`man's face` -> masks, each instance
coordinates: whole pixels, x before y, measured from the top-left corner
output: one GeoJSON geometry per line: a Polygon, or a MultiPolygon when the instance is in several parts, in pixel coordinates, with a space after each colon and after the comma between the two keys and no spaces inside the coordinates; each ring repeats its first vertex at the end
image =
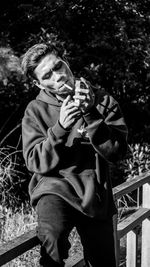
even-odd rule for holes
{"type": "Polygon", "coordinates": [[[67,63],[64,61],[59,57],[53,53],[49,54],[48,54],[42,58],[38,65],[35,69],[34,72],[36,76],[38,81],[34,81],[39,88],[43,89],[47,89],[51,92],[61,96],[69,94],[72,94],[74,90],[74,77],[67,63]],[[73,90],[68,89],[67,86],[64,85],[65,83],[70,86],[73,90]]]}

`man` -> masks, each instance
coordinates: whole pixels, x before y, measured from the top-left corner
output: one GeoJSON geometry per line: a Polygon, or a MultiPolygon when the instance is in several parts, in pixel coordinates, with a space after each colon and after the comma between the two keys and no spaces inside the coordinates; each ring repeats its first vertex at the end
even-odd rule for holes
{"type": "Polygon", "coordinates": [[[126,152],[127,140],[127,129],[118,104],[110,95],[99,89],[94,88],[90,83],[83,78],[76,79],[70,69],[68,64],[55,46],[43,44],[36,44],[27,51],[23,58],[22,65],[25,74],[40,90],[39,94],[36,99],[30,102],[26,109],[22,122],[23,152],[27,168],[34,173],[29,185],[29,192],[32,205],[36,207],[38,218],[37,234],[41,242],[41,258],[40,262],[41,266],[64,266],[64,261],[68,256],[68,250],[70,246],[68,240],[68,236],[72,228],[76,226],[82,242],[85,260],[90,263],[93,267],[115,267],[114,244],[113,234],[112,217],[116,210],[113,199],[112,193],[110,172],[109,167],[113,161],[120,159],[126,152]]]}

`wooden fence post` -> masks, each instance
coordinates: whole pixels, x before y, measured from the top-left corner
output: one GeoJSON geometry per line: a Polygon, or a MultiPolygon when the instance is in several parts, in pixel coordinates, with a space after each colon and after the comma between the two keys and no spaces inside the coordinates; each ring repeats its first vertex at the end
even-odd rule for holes
{"type": "MultiPolygon", "coordinates": [[[[150,222],[149,217],[142,222],[142,237],[141,260],[141,267],[150,267],[150,222]]],[[[143,185],[142,200],[142,204],[144,208],[146,208],[150,209],[150,184],[148,183],[147,183],[143,185]]]]}
{"type": "Polygon", "coordinates": [[[113,217],[113,221],[114,235],[115,250],[116,265],[116,267],[119,267],[120,255],[120,240],[118,240],[117,230],[118,220],[118,216],[116,213],[113,217]]]}
{"type": "Polygon", "coordinates": [[[137,247],[138,242],[137,237],[137,230],[136,228],[133,230],[128,232],[127,235],[126,253],[126,266],[129,267],[136,267],[137,265],[137,249],[138,245],[137,247]]]}

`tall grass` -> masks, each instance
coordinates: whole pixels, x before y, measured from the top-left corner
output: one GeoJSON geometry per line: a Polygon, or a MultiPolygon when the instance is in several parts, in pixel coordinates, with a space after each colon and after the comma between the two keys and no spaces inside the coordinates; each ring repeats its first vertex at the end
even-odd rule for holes
{"type": "Polygon", "coordinates": [[[24,166],[24,164],[22,160],[22,150],[20,150],[16,147],[9,146],[1,148],[0,149],[0,202],[2,206],[8,207],[15,208],[19,206],[20,207],[22,203],[26,202],[28,198],[27,186],[29,178],[29,173],[27,176],[27,172],[24,166]]]}
{"type": "MultiPolygon", "coordinates": [[[[36,215],[34,210],[27,204],[26,206],[23,206],[15,211],[10,208],[5,208],[4,206],[0,206],[0,245],[2,245],[9,241],[9,240],[13,240],[14,238],[19,236],[27,231],[35,228],[36,226],[36,215]]],[[[21,267],[30,266],[32,267],[39,266],[39,247],[37,247],[20,256],[8,263],[3,266],[8,267],[21,267]]]]}

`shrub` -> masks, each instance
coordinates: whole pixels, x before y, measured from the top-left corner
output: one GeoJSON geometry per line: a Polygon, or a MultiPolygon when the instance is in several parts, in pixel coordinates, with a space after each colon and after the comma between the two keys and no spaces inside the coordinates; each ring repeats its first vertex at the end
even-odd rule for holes
{"type": "Polygon", "coordinates": [[[27,192],[29,178],[27,180],[27,176],[29,177],[29,175],[27,171],[23,162],[22,155],[22,150],[18,150],[17,147],[3,147],[5,148],[0,148],[0,193],[1,191],[0,197],[0,201],[2,205],[6,207],[10,207],[14,208],[19,207],[24,203],[28,202],[29,198],[28,197],[28,190],[27,192]]]}
{"type": "Polygon", "coordinates": [[[123,179],[124,181],[129,180],[133,178],[138,175],[140,175],[150,170],[150,146],[148,143],[145,143],[141,144],[134,144],[130,145],[130,151],[127,155],[125,159],[120,162],[119,162],[117,166],[118,170],[121,170],[122,176],[123,174],[123,179]]]}

